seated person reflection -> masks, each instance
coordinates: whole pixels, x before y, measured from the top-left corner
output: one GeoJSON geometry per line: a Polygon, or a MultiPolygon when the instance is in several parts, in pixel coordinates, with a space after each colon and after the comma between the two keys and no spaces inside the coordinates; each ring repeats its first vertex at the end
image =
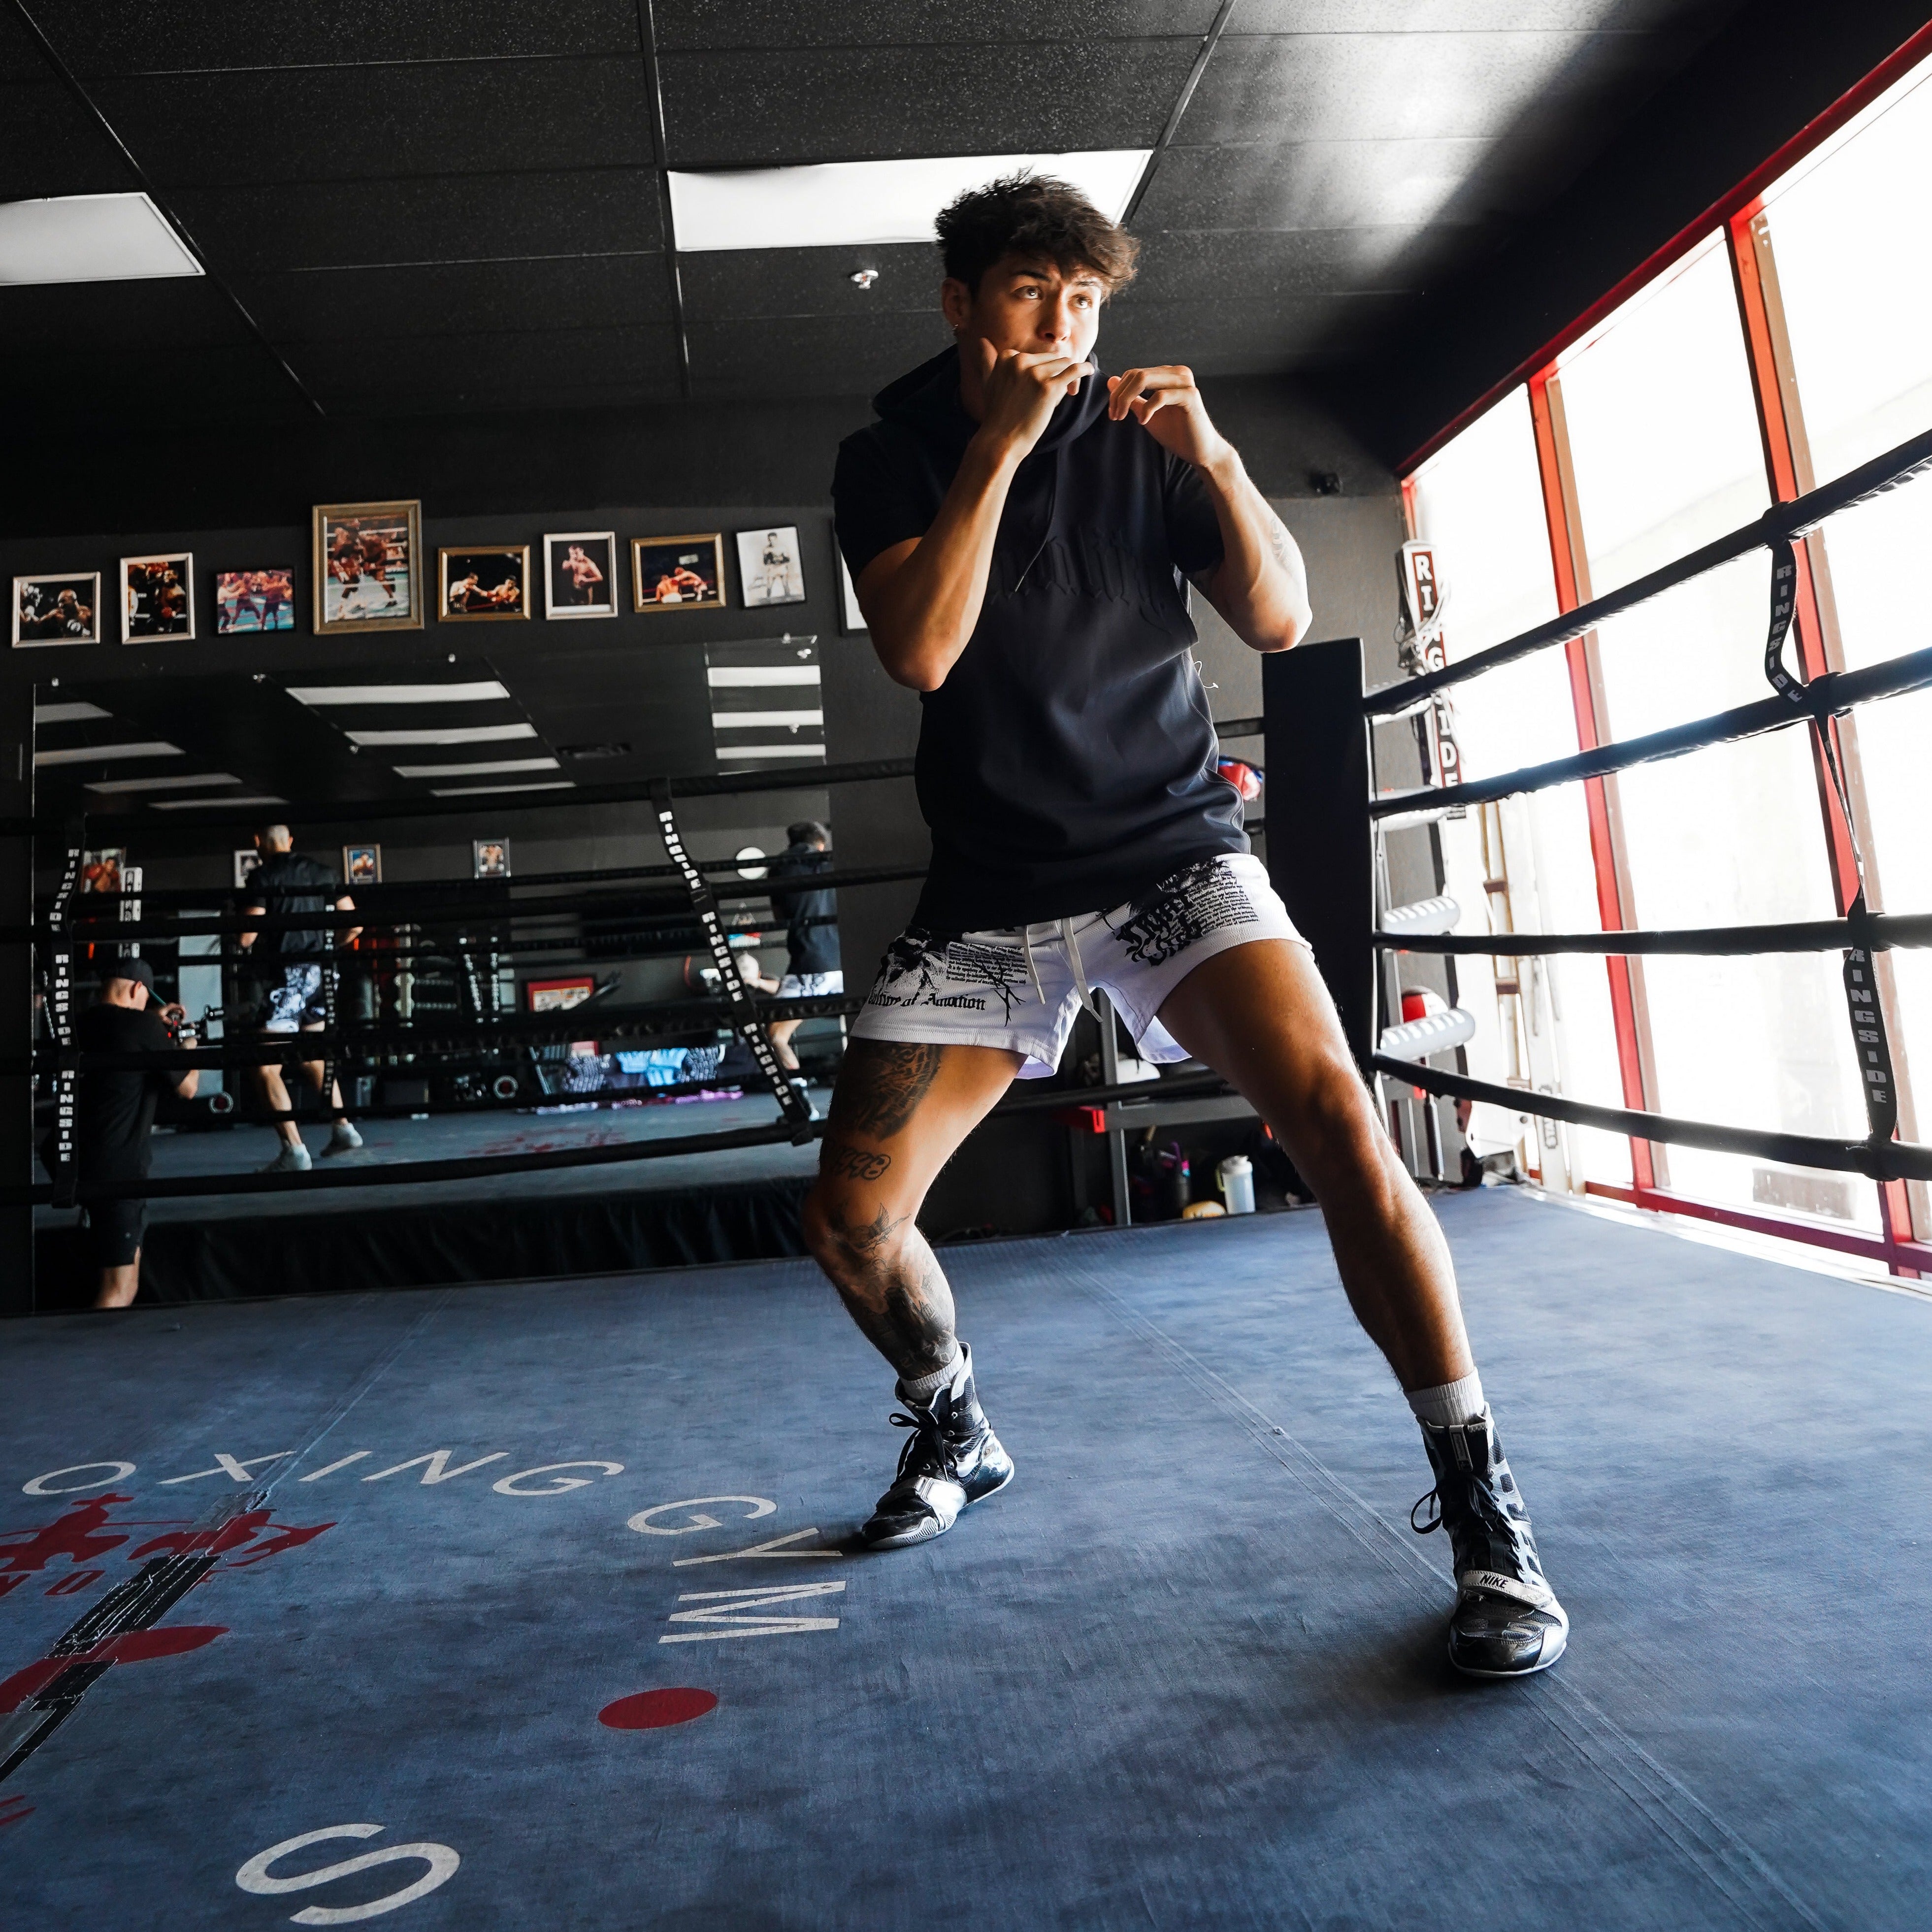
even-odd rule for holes
{"type": "MultiPolygon", "coordinates": [[[[199,1069],[86,1069],[79,1088],[78,1168],[81,1189],[120,1186],[146,1180],[152,1160],[151,1136],[158,1100],[165,1091],[190,1100],[198,1090],[199,1069]]],[[[155,1007],[152,970],[146,959],[134,958],[114,962],[94,1004],[80,1016],[76,1042],[83,1054],[161,1052],[198,1043],[179,1004],[155,1007]]],[[[146,1215],[144,1198],[92,1201],[85,1208],[87,1252],[98,1274],[95,1309],[124,1308],[136,1299],[146,1215]]]]}

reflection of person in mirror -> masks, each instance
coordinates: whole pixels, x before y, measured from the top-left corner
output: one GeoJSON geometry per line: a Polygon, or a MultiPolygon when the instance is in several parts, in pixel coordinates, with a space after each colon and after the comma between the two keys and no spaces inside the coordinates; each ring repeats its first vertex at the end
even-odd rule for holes
{"type": "Polygon", "coordinates": [[[600,601],[597,590],[604,581],[604,572],[579,544],[571,544],[560,567],[569,581],[568,601],[572,604],[589,605],[600,601]]]}

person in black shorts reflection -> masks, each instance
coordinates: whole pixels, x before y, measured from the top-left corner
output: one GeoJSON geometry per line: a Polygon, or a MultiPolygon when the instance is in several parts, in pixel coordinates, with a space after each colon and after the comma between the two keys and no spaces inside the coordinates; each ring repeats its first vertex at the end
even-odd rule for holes
{"type": "MultiPolygon", "coordinates": [[[[822,822],[806,820],[788,827],[788,848],[772,862],[769,874],[773,880],[796,880],[800,884],[788,890],[775,885],[771,896],[774,913],[788,922],[788,968],[778,986],[779,997],[787,998],[841,995],[844,989],[836,917],[836,892],[809,886],[810,875],[832,869],[829,830],[822,822]]],[[[790,1042],[802,1021],[790,1019],[771,1022],[767,1032],[779,1062],[801,1088],[805,1083],[790,1042]]]]}
{"type": "MultiPolygon", "coordinates": [[[[804,1232],[858,1326],[896,1370],[904,1441],[896,1475],[861,1534],[876,1549],[927,1540],[1011,1480],[1015,1467],[987,1420],[944,1272],[916,1219],[938,1172],[1014,1080],[1051,1076],[1093,988],[1106,989],[1146,1060],[1206,1061],[1251,1101],[1318,1196],[1346,1293],[1418,1417],[1435,1485],[1418,1529],[1447,1528],[1456,1575],[1448,1650],[1457,1669],[1502,1678],[1544,1669],[1564,1653],[1569,1623],[1542,1570],[1526,1510],[1500,1448],[1466,1335],[1448,1244],[1383,1128],[1312,955],[1249,845],[1238,794],[1222,776],[1189,602],[1198,594],[1257,652],[1294,647],[1313,621],[1300,553],[1180,363],[1138,366],[1103,377],[1094,357],[1104,303],[1132,277],[1137,244],[1067,183],[1023,174],[964,194],[939,215],[942,308],[956,342],[878,396],[878,420],[842,443],[832,487],[837,536],[877,655],[892,680],[922,694],[916,783],[934,854],[912,925],[888,946],[840,1070],[804,1232]]],[[[1106,1358],[1074,1366],[1110,1388],[1121,1371],[1106,1358]]],[[[1124,1430],[1145,1428],[1126,1385],[1118,1393],[1124,1430]]]]}
{"type": "MultiPolygon", "coordinates": [[[[240,948],[262,958],[266,968],[266,1010],[262,1030],[271,1036],[322,1029],[326,1019],[322,975],[334,970],[327,931],[320,928],[268,932],[244,931],[239,935],[240,948]]],[[[262,827],[254,836],[263,860],[248,879],[243,917],[285,920],[326,910],[353,911],[355,904],[332,869],[293,850],[290,829],[278,823],[262,827]]],[[[268,1106],[277,1110],[280,1150],[264,1172],[307,1172],[313,1162],[290,1112],[290,1102],[280,1068],[266,1064],[257,1070],[259,1084],[268,1106]]],[[[344,1113],[339,1082],[328,1095],[333,1124],[325,1156],[359,1149],[362,1138],[344,1113]]],[[[321,1091],[326,1064],[320,1060],[298,1063],[310,1084],[321,1091]]],[[[346,946],[362,929],[356,926],[340,935],[338,943],[346,946]]]]}
{"type": "MultiPolygon", "coordinates": [[[[151,1135],[158,1100],[164,1092],[192,1099],[199,1088],[199,1069],[178,1074],[163,1068],[114,1070],[83,1067],[79,1090],[78,1178],[82,1190],[145,1181],[151,1169],[151,1135]]],[[[80,1014],[75,1040],[82,1054],[164,1052],[197,1044],[179,1004],[157,1006],[152,970],[145,958],[119,960],[109,968],[96,1003],[80,1014]]],[[[88,1202],[85,1208],[86,1251],[98,1274],[96,1309],[126,1308],[136,1299],[146,1216],[145,1199],[122,1198],[88,1202]]]]}

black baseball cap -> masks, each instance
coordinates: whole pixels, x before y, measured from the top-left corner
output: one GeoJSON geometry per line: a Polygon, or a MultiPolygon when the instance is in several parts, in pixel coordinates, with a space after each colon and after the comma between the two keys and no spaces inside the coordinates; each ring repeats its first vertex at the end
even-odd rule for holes
{"type": "Polygon", "coordinates": [[[140,956],[124,956],[114,962],[107,968],[105,976],[136,982],[146,986],[151,995],[158,996],[152,966],[146,958],[140,956]]]}

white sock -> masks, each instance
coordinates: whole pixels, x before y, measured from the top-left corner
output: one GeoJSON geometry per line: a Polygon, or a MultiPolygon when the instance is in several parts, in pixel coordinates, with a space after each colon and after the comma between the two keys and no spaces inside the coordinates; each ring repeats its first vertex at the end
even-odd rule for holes
{"type": "Polygon", "coordinates": [[[922,1407],[928,1407],[942,1390],[953,1388],[964,1378],[968,1359],[967,1351],[956,1341],[953,1356],[939,1369],[923,1377],[898,1382],[898,1389],[902,1399],[922,1407]]]}
{"type": "Polygon", "coordinates": [[[1413,1412],[1420,1420],[1440,1426],[1453,1426],[1472,1421],[1481,1414],[1485,1405],[1479,1373],[1474,1370],[1467,1376],[1454,1382],[1435,1387],[1404,1391],[1413,1412]]]}

